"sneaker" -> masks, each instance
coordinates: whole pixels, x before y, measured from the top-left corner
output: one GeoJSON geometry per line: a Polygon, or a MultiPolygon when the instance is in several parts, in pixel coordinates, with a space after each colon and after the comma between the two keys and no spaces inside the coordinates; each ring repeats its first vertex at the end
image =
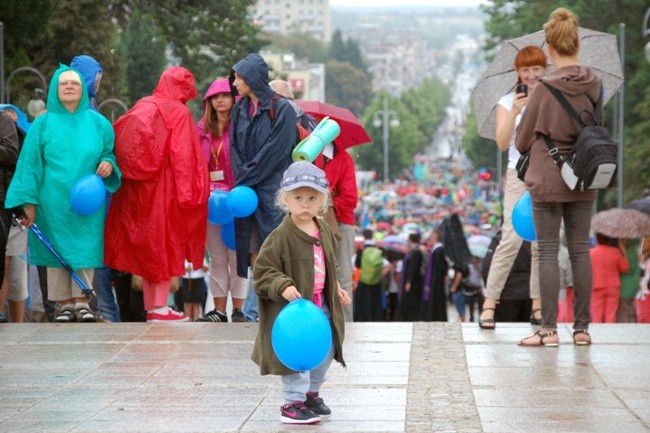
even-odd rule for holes
{"type": "Polygon", "coordinates": [[[305,404],[309,409],[322,418],[329,418],[331,415],[331,411],[329,407],[325,405],[323,399],[319,397],[318,392],[308,392],[306,401],[305,399],[305,404]]]}
{"type": "Polygon", "coordinates": [[[57,315],[55,316],[54,321],[58,323],[70,323],[75,321],[76,320],[75,313],[74,309],[70,308],[64,308],[59,311],[57,315]]]}
{"type": "Polygon", "coordinates": [[[216,310],[213,310],[206,314],[202,317],[197,320],[200,322],[224,322],[224,323],[228,322],[228,320],[227,315],[220,312],[216,310]]]}
{"type": "Polygon", "coordinates": [[[302,402],[295,402],[293,403],[281,406],[281,422],[287,424],[315,424],[320,422],[322,419],[302,402]]]}
{"type": "Polygon", "coordinates": [[[0,313],[0,323],[8,323],[8,321],[5,315],[5,313],[0,313]]]}
{"type": "Polygon", "coordinates": [[[248,321],[243,313],[241,309],[233,309],[231,316],[231,320],[233,323],[236,322],[248,322],[248,321]]]}
{"type": "Polygon", "coordinates": [[[97,320],[95,316],[88,308],[84,307],[81,307],[76,309],[75,313],[75,317],[78,322],[96,322],[97,320]]]}
{"type": "Polygon", "coordinates": [[[146,318],[148,323],[169,323],[184,322],[188,322],[190,319],[182,313],[172,310],[174,309],[169,308],[166,314],[154,313],[148,313],[146,318]]]}

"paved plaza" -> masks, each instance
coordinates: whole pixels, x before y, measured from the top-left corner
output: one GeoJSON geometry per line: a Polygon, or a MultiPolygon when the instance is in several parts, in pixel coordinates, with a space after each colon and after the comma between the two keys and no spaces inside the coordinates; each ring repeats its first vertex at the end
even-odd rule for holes
{"type": "Polygon", "coordinates": [[[277,376],[262,377],[249,358],[256,331],[256,324],[187,323],[183,324],[0,324],[0,433],[68,432],[282,432],[305,431],[347,433],[393,432],[606,433],[650,432],[650,325],[592,325],[593,346],[576,348],[571,342],[571,328],[561,324],[559,348],[520,348],[514,342],[532,331],[529,324],[499,324],[496,331],[482,331],[474,324],[444,323],[349,323],[344,349],[348,369],[334,363],[321,395],[332,409],[333,417],[315,426],[288,426],[280,423],[281,385],[277,376]]]}

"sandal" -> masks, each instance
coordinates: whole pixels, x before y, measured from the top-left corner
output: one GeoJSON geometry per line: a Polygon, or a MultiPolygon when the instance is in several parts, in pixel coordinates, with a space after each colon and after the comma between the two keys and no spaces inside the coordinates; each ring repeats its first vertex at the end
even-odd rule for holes
{"type": "Polygon", "coordinates": [[[481,329],[485,329],[494,330],[496,326],[496,323],[494,317],[495,308],[488,307],[484,307],[486,308],[483,308],[483,312],[491,310],[493,313],[493,318],[479,319],[479,326],[481,329]]]}
{"type": "Polygon", "coordinates": [[[579,346],[583,346],[590,345],[591,343],[591,339],[590,335],[587,330],[575,330],[573,333],[573,341],[575,345],[579,346]]]}
{"type": "Polygon", "coordinates": [[[542,333],[541,329],[534,333],[534,334],[519,341],[517,345],[528,347],[539,347],[543,346],[550,347],[559,347],[559,337],[553,341],[546,342],[543,340],[557,336],[557,331],[553,330],[542,333]],[[539,339],[537,341],[531,340],[537,338],[539,339]]]}
{"type": "Polygon", "coordinates": [[[535,315],[536,312],[540,312],[541,314],[541,309],[534,309],[531,314],[530,319],[530,324],[536,326],[541,326],[541,315],[540,313],[540,318],[536,318],[535,315]]]}
{"type": "Polygon", "coordinates": [[[74,310],[70,308],[64,308],[59,311],[59,313],[55,316],[54,321],[58,323],[70,323],[75,321],[75,317],[74,310]]]}
{"type": "Polygon", "coordinates": [[[97,320],[95,316],[88,308],[84,307],[79,307],[81,308],[77,308],[75,312],[75,316],[78,322],[96,322],[97,320]]]}

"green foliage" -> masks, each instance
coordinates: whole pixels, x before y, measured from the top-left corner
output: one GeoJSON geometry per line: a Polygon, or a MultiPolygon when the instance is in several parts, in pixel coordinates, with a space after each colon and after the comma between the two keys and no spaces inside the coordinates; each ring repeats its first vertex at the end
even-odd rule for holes
{"type": "MultiPolygon", "coordinates": [[[[389,179],[394,179],[400,175],[403,170],[412,166],[414,155],[423,152],[430,141],[431,134],[423,133],[421,114],[412,110],[411,106],[417,105],[428,106],[432,102],[431,108],[432,112],[442,112],[449,101],[449,95],[438,98],[431,97],[431,88],[441,86],[437,79],[424,80],[422,86],[405,93],[401,99],[394,98],[383,92],[377,94],[362,117],[362,121],[366,130],[373,140],[372,144],[360,146],[354,150],[357,167],[363,170],[373,170],[383,175],[383,151],[384,129],[382,112],[384,108],[384,100],[386,100],[389,112],[394,111],[399,121],[399,126],[388,127],[388,143],[389,179]],[[373,125],[375,119],[380,121],[378,126],[373,125]]],[[[436,121],[432,116],[424,122],[429,124],[425,129],[435,132],[443,119],[441,115],[436,121]]]]}
{"type": "Polygon", "coordinates": [[[432,136],[436,131],[437,126],[444,119],[445,113],[445,107],[449,105],[451,98],[450,90],[436,77],[424,79],[422,83],[418,88],[406,90],[401,96],[401,100],[410,112],[417,120],[419,128],[423,135],[428,136],[432,136]]]}
{"type": "Polygon", "coordinates": [[[347,38],[347,42],[343,40],[340,30],[336,30],[333,35],[329,54],[329,58],[341,62],[346,62],[367,74],[368,67],[364,60],[357,42],[351,38],[347,38]]]}
{"type": "Polygon", "coordinates": [[[364,72],[348,63],[334,60],[331,60],[326,63],[326,81],[325,85],[326,93],[326,101],[331,104],[348,108],[358,116],[366,109],[367,104],[371,96],[371,89],[369,80],[364,72]]]}
{"type": "Polygon", "coordinates": [[[306,59],[310,62],[315,63],[324,63],[328,60],[329,52],[329,46],[321,41],[315,38],[310,34],[303,34],[281,35],[274,34],[271,39],[271,44],[268,48],[272,51],[277,52],[293,52],[298,59],[306,59]]]}
{"type": "Polygon", "coordinates": [[[51,1],[41,0],[18,0],[10,1],[4,0],[0,9],[0,20],[3,24],[5,59],[5,68],[9,73],[19,67],[31,65],[33,51],[39,48],[38,33],[43,30],[50,18],[51,10],[51,1]]]}
{"type": "MultiPolygon", "coordinates": [[[[478,135],[478,129],[473,105],[467,123],[465,133],[462,140],[462,145],[468,158],[476,168],[483,167],[490,169],[496,174],[498,170],[497,163],[497,147],[495,141],[483,138],[478,135]]],[[[502,171],[507,164],[507,155],[504,151],[502,161],[502,171]]]]}
{"type": "Polygon", "coordinates": [[[166,64],[165,56],[166,42],[153,18],[145,13],[134,11],[130,17],[124,35],[124,60],[125,74],[128,84],[128,95],[131,105],[138,101],[139,99],[152,93],[166,64]]]}

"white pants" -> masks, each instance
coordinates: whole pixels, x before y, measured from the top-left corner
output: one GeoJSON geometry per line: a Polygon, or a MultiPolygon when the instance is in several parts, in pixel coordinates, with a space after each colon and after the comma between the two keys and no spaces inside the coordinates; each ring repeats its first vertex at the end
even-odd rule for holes
{"type": "Polygon", "coordinates": [[[227,248],[224,244],[221,236],[222,226],[208,223],[207,234],[207,248],[210,255],[209,284],[210,291],[213,297],[218,298],[227,297],[229,291],[234,299],[244,299],[247,297],[248,285],[248,280],[240,277],[237,274],[236,252],[227,248]]]}
{"type": "MultiPolygon", "coordinates": [[[[505,189],[502,232],[501,240],[492,259],[486,285],[486,297],[495,300],[499,300],[505,284],[523,241],[514,229],[512,222],[512,213],[516,203],[527,190],[524,182],[518,179],[516,170],[509,168],[507,172],[505,189]]],[[[531,298],[540,299],[538,247],[537,242],[531,242],[531,255],[530,294],[531,298]]]]}

